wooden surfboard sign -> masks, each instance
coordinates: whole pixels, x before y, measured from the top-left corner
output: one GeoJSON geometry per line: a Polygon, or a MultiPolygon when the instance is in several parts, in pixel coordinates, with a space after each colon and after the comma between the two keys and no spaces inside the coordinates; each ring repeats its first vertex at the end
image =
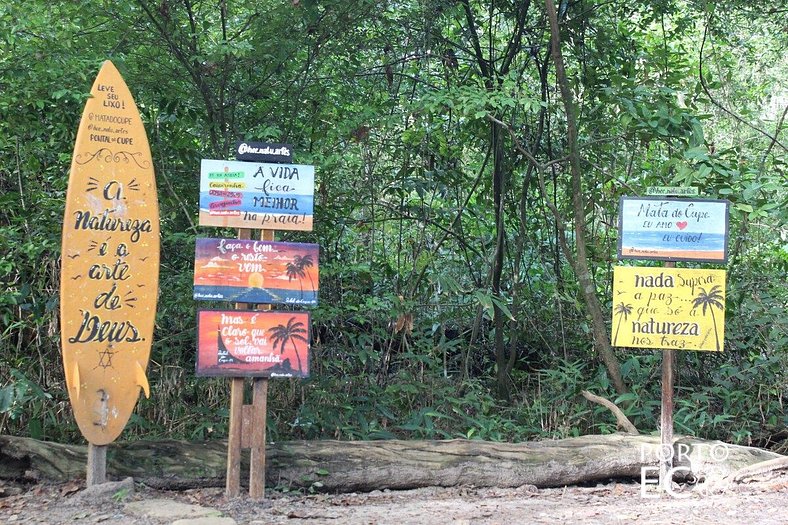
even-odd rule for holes
{"type": "Polygon", "coordinates": [[[159,210],[153,165],[145,129],[130,91],[117,69],[110,61],[105,60],[93,85],[80,122],[71,165],[63,224],[60,308],[62,350],[66,381],[75,418],[84,437],[93,445],[105,445],[115,440],[124,428],[142,391],[149,397],[149,388],[146,373],[153,336],[158,290],[159,256],[159,210]]]}

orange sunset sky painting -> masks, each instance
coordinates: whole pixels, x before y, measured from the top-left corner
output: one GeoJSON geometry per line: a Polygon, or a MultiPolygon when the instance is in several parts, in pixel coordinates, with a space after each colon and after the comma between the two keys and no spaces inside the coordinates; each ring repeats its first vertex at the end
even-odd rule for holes
{"type": "Polygon", "coordinates": [[[309,370],[309,343],[310,317],[309,312],[299,311],[285,311],[201,310],[198,314],[198,375],[222,375],[221,370],[242,375],[265,375],[265,370],[275,370],[281,373],[289,369],[294,376],[307,377],[309,370]],[[222,342],[236,362],[223,364],[218,360],[220,332],[223,332],[222,342]],[[230,330],[246,330],[247,335],[243,336],[230,330]],[[230,322],[229,317],[234,319],[241,322],[230,322]]]}
{"type": "Polygon", "coordinates": [[[226,240],[221,254],[220,245],[221,239],[198,239],[195,258],[194,286],[214,287],[263,288],[277,290],[305,291],[316,292],[318,288],[318,259],[319,247],[315,244],[285,243],[258,241],[226,240]],[[312,265],[298,265],[298,270],[293,270],[293,264],[308,258],[312,265]],[[233,248],[227,249],[228,243],[233,243],[233,248]]]}

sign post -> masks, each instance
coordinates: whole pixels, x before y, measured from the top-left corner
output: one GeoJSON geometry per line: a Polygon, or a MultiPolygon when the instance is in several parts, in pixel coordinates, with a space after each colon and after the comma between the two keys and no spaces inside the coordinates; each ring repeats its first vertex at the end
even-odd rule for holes
{"type": "MultiPolygon", "coordinates": [[[[231,389],[230,396],[230,406],[228,436],[228,446],[226,480],[226,492],[229,497],[237,497],[240,492],[240,474],[243,428],[243,413],[244,377],[231,377],[230,382],[231,389]]],[[[238,240],[251,240],[251,229],[238,229],[238,240]]],[[[236,303],[236,309],[246,308],[246,304],[236,303]]],[[[250,497],[251,495],[251,474],[250,470],[250,497]]],[[[198,369],[199,367],[199,354],[198,356],[198,369]]],[[[263,447],[264,445],[264,434],[263,436],[263,447]]],[[[262,418],[265,419],[265,413],[262,418]]],[[[220,332],[217,337],[221,336],[220,332]]]]}
{"type": "Polygon", "coordinates": [[[665,267],[642,267],[614,266],[612,345],[626,347],[682,350],[721,351],[724,331],[724,319],[726,276],[725,270],[676,268],[666,267],[676,263],[666,263],[665,267]]]}
{"type": "Polygon", "coordinates": [[[311,231],[313,221],[314,166],[266,163],[291,161],[292,146],[285,144],[275,144],[239,142],[236,146],[237,161],[203,160],[201,164],[200,200],[200,225],[238,227],[237,242],[224,239],[198,239],[195,252],[195,299],[236,300],[236,309],[229,311],[203,310],[199,312],[197,375],[231,377],[229,436],[226,483],[227,497],[237,497],[240,492],[241,450],[250,449],[250,497],[255,500],[263,500],[265,491],[265,447],[268,377],[307,377],[309,373],[309,314],[305,312],[271,312],[271,303],[302,305],[317,304],[318,245],[274,242],[274,229],[311,231]],[[252,377],[252,405],[243,404],[245,377],[252,377]],[[261,241],[252,240],[252,228],[261,229],[261,241]],[[256,303],[256,310],[246,310],[246,303],[256,303]],[[303,289],[308,278],[309,289],[303,289]]]}
{"type": "Polygon", "coordinates": [[[252,414],[249,420],[251,431],[250,478],[250,497],[255,500],[264,500],[265,486],[265,471],[266,461],[265,444],[266,426],[268,378],[253,378],[253,403],[249,408],[252,414]]]}
{"type": "Polygon", "coordinates": [[[312,231],[313,217],[314,167],[307,165],[279,164],[203,159],[201,163],[199,224],[204,226],[282,230],[312,231]]]}
{"type": "MultiPolygon", "coordinates": [[[[194,273],[194,299],[238,302],[313,306],[317,304],[319,248],[318,244],[293,243],[230,239],[198,238],[196,242],[194,273]]],[[[268,230],[263,230],[264,238],[268,230]]]]}
{"type": "Polygon", "coordinates": [[[728,214],[729,202],[725,200],[687,199],[680,199],[653,197],[622,197],[620,202],[618,257],[622,259],[631,259],[669,261],[692,261],[725,264],[727,260],[728,232],[728,214]]]}
{"type": "MultiPolygon", "coordinates": [[[[695,350],[722,351],[724,335],[725,270],[676,269],[676,261],[692,261],[722,263],[727,262],[728,232],[728,201],[700,199],[679,199],[656,197],[636,198],[622,197],[620,205],[618,259],[639,259],[665,261],[664,268],[618,266],[614,268],[612,341],[614,346],[662,349],[662,370],[660,435],[661,447],[659,476],[662,489],[670,492],[670,473],[673,467],[673,426],[675,350],[695,350]]],[[[691,194],[695,191],[678,192],[676,188],[657,188],[650,192],[658,194],[691,194]]]]}
{"type": "MultiPolygon", "coordinates": [[[[662,370],[660,428],[660,440],[661,446],[659,479],[663,488],[668,489],[673,488],[664,484],[673,482],[669,478],[669,474],[673,466],[673,423],[674,367],[675,361],[674,350],[670,348],[662,348],[662,370]],[[670,454],[665,453],[670,450],[670,454]]],[[[675,262],[665,262],[665,268],[675,268],[675,262]]]]}

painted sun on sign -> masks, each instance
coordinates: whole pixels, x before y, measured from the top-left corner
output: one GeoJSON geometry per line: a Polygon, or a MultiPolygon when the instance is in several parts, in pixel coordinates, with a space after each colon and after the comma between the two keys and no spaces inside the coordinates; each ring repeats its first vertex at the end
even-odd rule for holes
{"type": "Polygon", "coordinates": [[[714,270],[616,266],[614,270],[612,340],[614,346],[687,350],[722,351],[724,338],[725,290],[725,270],[714,270]]]}

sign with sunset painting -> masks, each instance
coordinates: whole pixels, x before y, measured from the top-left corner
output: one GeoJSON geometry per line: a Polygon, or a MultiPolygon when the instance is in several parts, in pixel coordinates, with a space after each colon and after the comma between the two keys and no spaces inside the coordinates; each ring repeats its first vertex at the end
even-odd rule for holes
{"type": "Polygon", "coordinates": [[[221,300],[248,303],[316,305],[318,292],[318,261],[319,245],[313,244],[274,242],[232,239],[198,238],[196,242],[194,282],[194,300],[221,300]]]}
{"type": "Polygon", "coordinates": [[[622,197],[620,205],[618,259],[636,259],[674,261],[693,261],[719,263],[727,263],[728,233],[728,212],[729,202],[725,200],[691,199],[672,199],[656,197],[622,197]]]}
{"type": "Polygon", "coordinates": [[[295,311],[201,310],[198,314],[198,350],[196,374],[200,376],[261,377],[309,377],[310,346],[309,342],[310,312],[295,311]]]}

